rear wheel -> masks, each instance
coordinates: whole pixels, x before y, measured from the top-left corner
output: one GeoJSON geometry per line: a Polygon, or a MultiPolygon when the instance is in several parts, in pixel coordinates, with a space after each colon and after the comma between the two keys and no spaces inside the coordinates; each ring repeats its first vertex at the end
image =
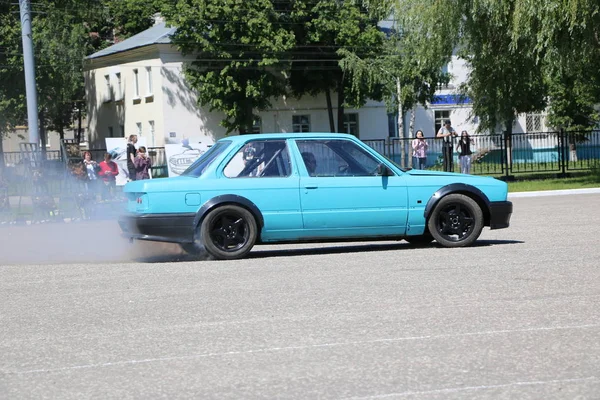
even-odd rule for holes
{"type": "Polygon", "coordinates": [[[224,205],[210,211],[203,221],[200,227],[200,241],[208,253],[217,259],[237,259],[242,258],[249,253],[256,241],[258,234],[258,227],[255,219],[251,212],[242,207],[234,205],[224,205]]]}
{"type": "Polygon", "coordinates": [[[434,239],[444,247],[462,247],[471,245],[480,235],[484,224],[483,217],[483,212],[477,203],[469,197],[461,194],[451,194],[442,198],[436,206],[432,213],[428,222],[428,229],[434,239]]]}

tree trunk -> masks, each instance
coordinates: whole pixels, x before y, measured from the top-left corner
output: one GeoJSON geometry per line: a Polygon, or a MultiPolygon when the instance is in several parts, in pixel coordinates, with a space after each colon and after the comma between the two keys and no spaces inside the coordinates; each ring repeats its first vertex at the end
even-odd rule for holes
{"type": "Polygon", "coordinates": [[[60,140],[61,140],[61,144],[63,139],[64,141],[64,127],[61,126],[58,131],[60,140]]]}
{"type": "MultiPolygon", "coordinates": [[[[414,127],[416,115],[416,106],[411,109],[411,110],[409,126],[409,138],[412,139],[407,141],[407,144],[410,143],[413,138],[415,137],[414,131],[414,127]]],[[[408,164],[409,168],[412,168],[412,165],[413,157],[409,156],[408,159],[408,164]]],[[[410,153],[410,148],[409,150],[409,155],[410,153]]]]}
{"type": "Polygon", "coordinates": [[[337,128],[338,133],[343,131],[344,123],[344,104],[345,98],[344,83],[344,79],[342,78],[339,83],[338,88],[338,111],[337,120],[338,118],[337,124],[337,128]]]}
{"type": "Polygon", "coordinates": [[[396,92],[398,111],[398,118],[397,122],[398,126],[398,136],[400,140],[400,152],[401,150],[400,158],[401,156],[400,164],[402,168],[406,168],[406,147],[404,131],[403,116],[403,112],[401,96],[401,86],[400,81],[397,77],[396,82],[396,92]]]}
{"type": "Polygon", "coordinates": [[[78,126],[76,140],[77,138],[77,143],[81,143],[82,127],[82,110],[83,104],[81,101],[78,106],[78,126]]]}
{"type": "Polygon", "coordinates": [[[330,130],[331,134],[336,132],[334,119],[332,103],[330,90],[326,89],[325,93],[326,95],[326,99],[328,112],[329,120],[330,130]]]}
{"type": "Polygon", "coordinates": [[[5,166],[4,152],[3,145],[3,140],[4,136],[2,132],[0,130],[0,169],[3,169],[5,166]]]}

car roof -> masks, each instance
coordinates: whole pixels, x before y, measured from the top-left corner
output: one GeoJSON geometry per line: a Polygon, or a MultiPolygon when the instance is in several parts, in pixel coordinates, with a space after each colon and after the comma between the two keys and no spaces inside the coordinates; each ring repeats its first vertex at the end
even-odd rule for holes
{"type": "Polygon", "coordinates": [[[218,141],[230,141],[234,143],[246,142],[250,140],[281,139],[313,139],[317,138],[322,139],[348,139],[357,140],[355,136],[349,134],[335,133],[326,133],[313,132],[309,133],[273,133],[251,134],[229,136],[221,139],[218,141]]]}

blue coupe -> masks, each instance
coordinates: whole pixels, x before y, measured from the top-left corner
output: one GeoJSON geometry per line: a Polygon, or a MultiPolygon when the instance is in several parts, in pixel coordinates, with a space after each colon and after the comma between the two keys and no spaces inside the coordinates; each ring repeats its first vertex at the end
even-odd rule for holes
{"type": "Polygon", "coordinates": [[[422,170],[404,170],[351,135],[325,133],[267,134],[234,136],[219,140],[179,177],[129,182],[124,189],[128,199],[127,213],[119,220],[125,238],[179,243],[186,252],[195,253],[204,250],[217,259],[235,259],[245,257],[255,244],[268,243],[362,240],[405,240],[414,244],[426,244],[434,240],[444,247],[459,247],[471,245],[479,236],[484,226],[496,229],[508,227],[513,207],[507,200],[507,183],[493,178],[422,170]]]}

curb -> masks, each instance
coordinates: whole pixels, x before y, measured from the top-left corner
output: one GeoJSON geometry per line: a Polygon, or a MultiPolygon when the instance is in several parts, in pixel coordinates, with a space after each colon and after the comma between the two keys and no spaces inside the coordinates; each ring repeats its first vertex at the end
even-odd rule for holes
{"type": "Polygon", "coordinates": [[[567,195],[588,194],[600,194],[600,188],[584,188],[582,189],[572,189],[560,190],[542,191],[520,192],[508,193],[508,198],[536,197],[553,196],[567,195]]]}

